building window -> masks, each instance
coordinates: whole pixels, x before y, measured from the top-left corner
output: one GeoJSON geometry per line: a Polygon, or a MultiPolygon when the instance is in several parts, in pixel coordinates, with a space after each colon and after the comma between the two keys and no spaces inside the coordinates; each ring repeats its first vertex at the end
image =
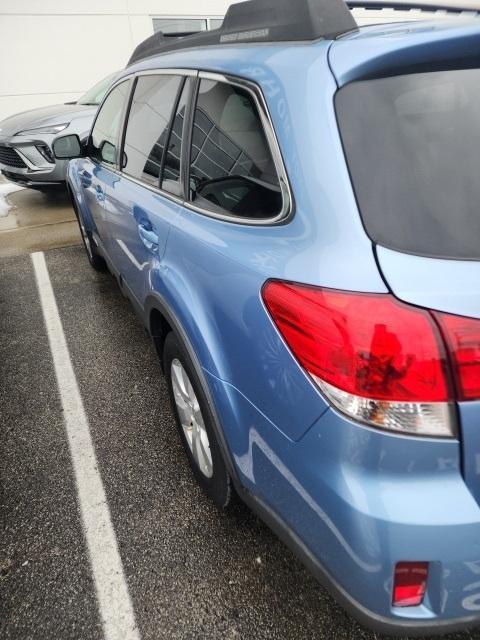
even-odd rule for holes
{"type": "Polygon", "coordinates": [[[218,18],[213,18],[153,18],[153,27],[155,33],[160,31],[166,34],[185,33],[203,31],[219,28],[223,22],[223,18],[218,18]]]}
{"type": "Polygon", "coordinates": [[[223,18],[209,18],[208,21],[208,25],[209,30],[216,29],[220,28],[222,26],[223,22],[223,18]]]}

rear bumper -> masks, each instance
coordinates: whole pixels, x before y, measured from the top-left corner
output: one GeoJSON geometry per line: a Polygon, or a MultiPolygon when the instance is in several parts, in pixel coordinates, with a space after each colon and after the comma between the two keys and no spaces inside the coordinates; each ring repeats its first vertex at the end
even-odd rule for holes
{"type": "Polygon", "coordinates": [[[339,602],[362,623],[382,633],[417,636],[443,633],[480,625],[480,509],[462,476],[458,441],[418,439],[388,434],[355,424],[328,409],[299,442],[290,441],[234,387],[209,375],[208,379],[246,500],[299,556],[339,602]],[[391,603],[393,574],[396,563],[402,561],[428,561],[430,566],[426,597],[420,607],[394,608],[391,603]]]}
{"type": "Polygon", "coordinates": [[[381,615],[374,611],[368,609],[360,602],[354,599],[350,593],[328,571],[311,552],[293,530],[262,500],[242,487],[237,487],[239,494],[251,509],[265,522],[302,562],[317,580],[344,609],[361,624],[378,633],[401,637],[420,637],[438,635],[466,630],[480,626],[480,615],[472,614],[459,618],[448,619],[432,618],[427,620],[389,617],[381,615]]]}

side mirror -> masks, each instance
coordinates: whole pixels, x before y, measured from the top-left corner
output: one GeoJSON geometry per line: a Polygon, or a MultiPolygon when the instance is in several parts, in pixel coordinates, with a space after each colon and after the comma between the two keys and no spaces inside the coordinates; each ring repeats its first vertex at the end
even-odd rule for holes
{"type": "Polygon", "coordinates": [[[101,144],[100,149],[101,159],[106,162],[110,164],[115,164],[116,162],[117,151],[115,145],[105,139],[101,144]]]}
{"type": "Polygon", "coordinates": [[[82,146],[78,135],[74,134],[57,137],[53,142],[52,147],[55,158],[60,159],[68,159],[77,158],[82,156],[82,146]]]}

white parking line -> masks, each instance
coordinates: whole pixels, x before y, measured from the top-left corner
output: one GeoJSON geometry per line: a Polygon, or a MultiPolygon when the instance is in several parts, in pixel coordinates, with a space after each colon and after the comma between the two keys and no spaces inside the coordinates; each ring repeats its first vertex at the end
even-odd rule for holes
{"type": "Polygon", "coordinates": [[[110,512],[100,474],[87,418],[73,368],[43,252],[31,255],[33,264],[59,391],[76,483],[79,507],[95,583],[99,609],[105,640],[141,640],[139,634],[118,548],[116,537],[111,520],[110,512]]]}

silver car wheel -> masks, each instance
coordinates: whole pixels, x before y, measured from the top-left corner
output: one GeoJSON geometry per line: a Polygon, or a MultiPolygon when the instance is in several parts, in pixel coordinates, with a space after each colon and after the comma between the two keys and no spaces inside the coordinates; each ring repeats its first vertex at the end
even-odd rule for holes
{"type": "Polygon", "coordinates": [[[171,364],[171,377],[174,397],[179,418],[188,444],[194,459],[202,473],[208,478],[213,477],[213,465],[209,440],[200,408],[199,403],[189,378],[182,364],[178,359],[174,359],[171,364]]]}

